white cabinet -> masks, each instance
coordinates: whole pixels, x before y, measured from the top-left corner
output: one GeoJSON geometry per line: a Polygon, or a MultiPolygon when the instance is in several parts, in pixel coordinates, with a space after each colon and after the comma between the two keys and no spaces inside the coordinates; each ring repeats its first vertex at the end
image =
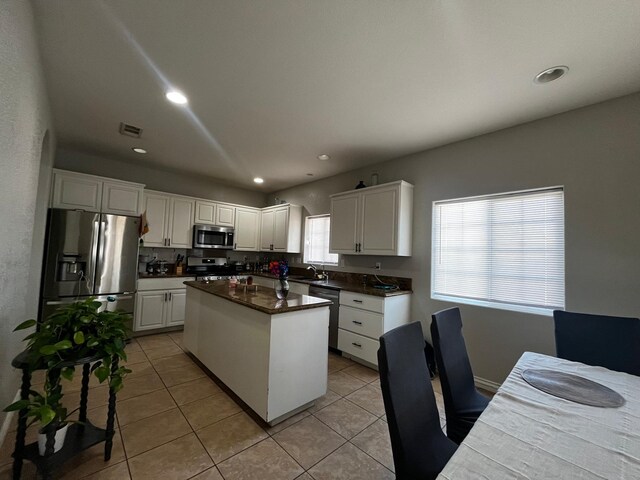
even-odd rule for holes
{"type": "Polygon", "coordinates": [[[144,247],[192,248],[192,235],[194,219],[195,200],[191,198],[165,194],[160,192],[154,192],[146,191],[145,196],[145,209],[149,231],[144,237],[144,247]]]}
{"type": "Polygon", "coordinates": [[[136,295],[136,301],[134,331],[140,331],[184,325],[186,302],[186,287],[183,282],[196,280],[192,277],[169,277],[167,278],[156,278],[142,279],[138,281],[138,291],[136,295]]]}
{"type": "Polygon", "coordinates": [[[264,251],[270,251],[294,253],[299,253],[301,249],[302,215],[302,207],[295,205],[280,205],[262,209],[261,233],[260,248],[264,251]]]}
{"type": "Polygon", "coordinates": [[[413,185],[403,181],[398,181],[374,187],[370,187],[353,192],[340,193],[331,196],[331,227],[330,252],[357,255],[411,256],[412,247],[413,185]]]}
{"type": "Polygon", "coordinates": [[[195,206],[195,224],[205,224],[229,227],[234,227],[235,223],[235,213],[236,207],[232,205],[218,203],[209,201],[197,200],[195,206]]]}
{"type": "Polygon", "coordinates": [[[120,215],[128,215],[135,216],[141,213],[143,189],[144,185],[74,172],[54,169],[51,208],[74,209],[120,215]]]}
{"type": "Polygon", "coordinates": [[[301,283],[289,280],[290,292],[302,295],[309,295],[309,285],[304,283],[301,283]]]}
{"type": "Polygon", "coordinates": [[[248,207],[236,207],[235,212],[235,226],[234,237],[235,239],[234,250],[245,251],[260,251],[260,223],[261,213],[260,209],[248,207]]]}
{"type": "Polygon", "coordinates": [[[379,337],[386,332],[410,321],[410,294],[387,297],[380,297],[343,291],[340,294],[339,326],[338,333],[338,348],[347,356],[377,366],[377,353],[379,346],[379,337]]]}
{"type": "Polygon", "coordinates": [[[143,202],[143,188],[134,184],[129,184],[110,181],[104,181],[102,189],[102,212],[119,215],[128,215],[135,216],[141,213],[143,202]]]}
{"type": "Polygon", "coordinates": [[[74,173],[72,172],[54,171],[54,180],[51,205],[53,208],[72,209],[80,209],[88,211],[99,212],[101,208],[102,190],[102,182],[97,177],[74,173]]]}

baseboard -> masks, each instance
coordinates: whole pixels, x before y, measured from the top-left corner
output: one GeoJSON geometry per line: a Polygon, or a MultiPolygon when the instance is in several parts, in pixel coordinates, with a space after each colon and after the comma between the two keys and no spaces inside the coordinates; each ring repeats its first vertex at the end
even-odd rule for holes
{"type": "Polygon", "coordinates": [[[474,379],[476,386],[495,393],[498,389],[500,386],[500,384],[480,377],[474,376],[474,379]]]}
{"type": "MultiPolygon", "coordinates": [[[[8,412],[5,416],[4,420],[0,429],[0,450],[4,444],[5,438],[8,432],[14,415],[15,415],[19,412],[13,411],[12,412],[8,412]]],[[[18,390],[16,394],[12,403],[20,399],[20,390],[18,390]]]]}

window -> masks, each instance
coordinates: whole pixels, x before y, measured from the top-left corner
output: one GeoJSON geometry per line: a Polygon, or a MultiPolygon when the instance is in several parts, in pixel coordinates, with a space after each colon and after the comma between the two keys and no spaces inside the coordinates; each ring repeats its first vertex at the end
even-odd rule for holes
{"type": "Polygon", "coordinates": [[[310,216],[305,219],[305,236],[304,259],[304,263],[317,263],[327,265],[338,265],[338,254],[333,254],[329,253],[330,224],[330,215],[321,215],[319,216],[310,216]]]}
{"type": "Polygon", "coordinates": [[[433,206],[431,298],[436,299],[538,314],[551,315],[553,309],[564,309],[564,200],[562,187],[434,202],[433,206]]]}

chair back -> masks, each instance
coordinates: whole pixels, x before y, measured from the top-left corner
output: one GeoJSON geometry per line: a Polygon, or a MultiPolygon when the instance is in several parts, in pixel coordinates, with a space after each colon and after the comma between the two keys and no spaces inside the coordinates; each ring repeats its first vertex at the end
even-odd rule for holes
{"type": "Polygon", "coordinates": [[[476,394],[474,378],[465,343],[462,333],[462,322],[459,308],[454,307],[432,314],[431,332],[445,405],[446,412],[459,412],[466,409],[470,401],[476,394]]]}
{"type": "Polygon", "coordinates": [[[447,438],[442,431],[437,407],[424,352],[424,339],[420,321],[393,329],[380,337],[380,346],[378,356],[381,386],[389,430],[397,479],[429,479],[437,476],[456,449],[456,445],[447,438]]]}
{"type": "Polygon", "coordinates": [[[636,318],[597,315],[555,310],[554,315],[557,357],[596,366],[600,366],[613,370],[640,376],[640,319],[636,318]]]}

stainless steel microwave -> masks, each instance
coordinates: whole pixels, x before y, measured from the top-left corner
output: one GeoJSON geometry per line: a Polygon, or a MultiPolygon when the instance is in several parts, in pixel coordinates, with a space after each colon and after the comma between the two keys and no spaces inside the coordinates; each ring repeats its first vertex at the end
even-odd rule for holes
{"type": "Polygon", "coordinates": [[[234,245],[234,229],[229,227],[221,227],[209,225],[194,225],[193,230],[193,240],[192,244],[193,248],[199,248],[233,249],[234,245]]]}

